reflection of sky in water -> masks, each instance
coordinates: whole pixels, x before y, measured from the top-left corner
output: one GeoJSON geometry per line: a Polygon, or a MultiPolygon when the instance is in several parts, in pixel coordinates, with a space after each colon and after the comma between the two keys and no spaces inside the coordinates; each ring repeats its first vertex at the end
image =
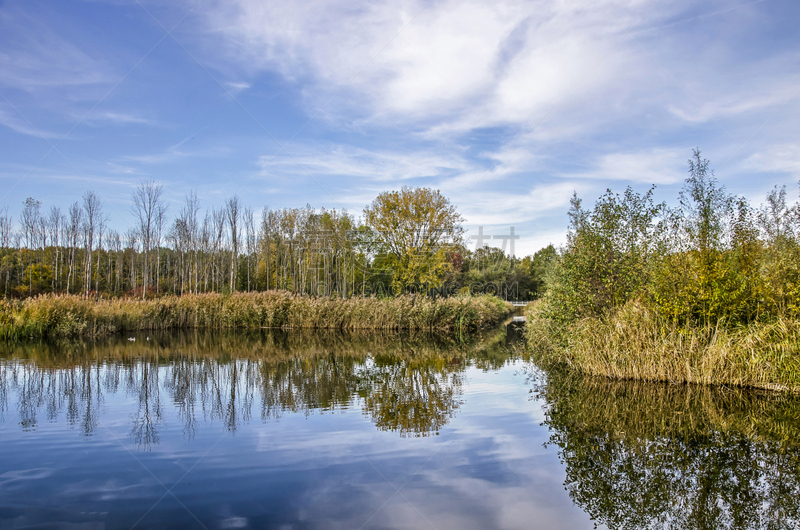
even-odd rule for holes
{"type": "Polygon", "coordinates": [[[496,372],[467,368],[462,377],[461,405],[437,436],[402,437],[396,432],[378,430],[356,401],[347,408],[321,413],[284,413],[280,419],[263,421],[257,413],[229,433],[222,420],[209,421],[198,413],[198,425],[190,437],[166,394],[162,396],[162,421],[158,427],[158,442],[145,449],[131,441],[131,421],[139,398],[123,390],[105,393],[98,424],[89,437],[67,424],[62,413],[53,422],[41,417],[34,430],[22,430],[14,410],[15,396],[9,395],[0,436],[0,528],[58,521],[67,524],[105,523],[107,527],[159,527],[173,524],[177,527],[243,528],[250,527],[295,528],[531,528],[592,528],[591,521],[569,498],[563,486],[564,474],[555,449],[542,447],[549,437],[548,429],[540,425],[543,418],[540,402],[532,401],[519,365],[508,365],[496,372]]]}

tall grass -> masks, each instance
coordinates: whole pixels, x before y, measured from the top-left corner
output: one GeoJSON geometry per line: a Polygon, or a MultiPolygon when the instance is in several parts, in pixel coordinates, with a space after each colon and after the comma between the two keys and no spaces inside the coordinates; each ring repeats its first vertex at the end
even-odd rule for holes
{"type": "Polygon", "coordinates": [[[20,301],[0,301],[0,337],[7,339],[90,336],[98,336],[127,331],[184,329],[189,328],[224,329],[297,328],[354,330],[365,329],[398,330],[443,330],[463,333],[485,328],[497,323],[514,310],[509,303],[488,295],[434,299],[417,295],[410,295],[393,298],[314,298],[281,291],[268,291],[253,293],[183,295],[146,300],[128,298],[91,300],[65,295],[45,295],[20,301]]]}
{"type": "Polygon", "coordinates": [[[654,202],[653,188],[642,196],[629,188],[621,195],[609,191],[598,199],[593,209],[584,208],[577,196],[573,197],[567,241],[547,273],[546,292],[540,305],[530,309],[528,341],[543,363],[568,365],[585,373],[613,378],[800,389],[800,202],[789,205],[785,188],[774,188],[763,205],[754,209],[745,198],[731,196],[715,178],[708,163],[696,149],[689,161],[689,174],[675,208],[654,202]]]}
{"type": "Polygon", "coordinates": [[[611,378],[680,383],[721,384],[737,386],[800,391],[800,321],[778,318],[770,322],[756,322],[746,326],[728,327],[722,324],[680,326],[640,302],[630,302],[619,310],[602,317],[588,317],[567,325],[560,325],[541,317],[541,306],[535,305],[527,309],[528,325],[526,332],[529,348],[533,351],[538,362],[546,367],[566,366],[586,374],[611,378]]]}

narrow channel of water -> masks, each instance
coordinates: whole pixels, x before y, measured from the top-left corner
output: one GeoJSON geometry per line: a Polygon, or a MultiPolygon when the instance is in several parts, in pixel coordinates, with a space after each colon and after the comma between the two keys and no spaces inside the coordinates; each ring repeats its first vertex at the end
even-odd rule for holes
{"type": "Polygon", "coordinates": [[[93,528],[563,528],[796,528],[800,519],[800,400],[793,396],[737,390],[609,382],[540,371],[527,359],[513,352],[514,333],[497,330],[465,342],[427,335],[313,333],[309,332],[221,333],[192,332],[59,343],[0,345],[0,528],[46,527],[93,528]]]}

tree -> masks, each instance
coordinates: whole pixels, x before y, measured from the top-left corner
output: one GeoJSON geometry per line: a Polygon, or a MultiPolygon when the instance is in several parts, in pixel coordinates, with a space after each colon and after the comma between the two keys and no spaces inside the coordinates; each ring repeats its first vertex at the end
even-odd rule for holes
{"type": "Polygon", "coordinates": [[[28,260],[29,278],[29,295],[32,295],[32,287],[33,283],[32,276],[33,271],[32,264],[32,257],[34,248],[38,245],[38,229],[40,217],[40,208],[41,204],[39,201],[29,197],[24,203],[24,207],[21,218],[22,226],[29,258],[28,260]]]}
{"type": "Polygon", "coordinates": [[[5,272],[5,283],[4,296],[8,296],[8,287],[10,279],[10,262],[13,255],[10,251],[12,235],[12,228],[13,222],[12,218],[8,213],[8,207],[0,209],[0,248],[3,252],[0,264],[1,265],[0,272],[5,272]]]}
{"type": "Polygon", "coordinates": [[[658,222],[666,205],[654,203],[652,187],[646,194],[638,194],[629,186],[621,196],[609,190],[599,198],[592,210],[584,209],[576,195],[571,201],[570,224],[566,246],[546,278],[548,303],[548,316],[557,322],[569,322],[579,318],[599,316],[624,304],[641,293],[646,285],[648,264],[652,258],[656,236],[662,228],[658,222]]]}
{"type": "Polygon", "coordinates": [[[521,264],[529,273],[531,278],[528,291],[526,295],[533,299],[538,299],[545,293],[545,280],[548,269],[557,258],[557,252],[554,246],[551,244],[546,247],[539,250],[531,256],[524,257],[521,264]]]}
{"type": "Polygon", "coordinates": [[[226,201],[225,212],[225,217],[230,228],[231,238],[231,256],[230,279],[230,289],[232,293],[235,289],[235,279],[238,259],[239,243],[239,229],[238,224],[241,213],[241,206],[238,196],[234,196],[226,201]]]}
{"type": "Polygon", "coordinates": [[[393,270],[392,286],[396,293],[411,286],[428,285],[437,285],[453,270],[448,255],[461,242],[463,231],[461,224],[463,220],[453,204],[436,189],[403,187],[400,191],[383,192],[364,211],[366,224],[373,229],[384,248],[386,264],[393,270]]]}
{"type": "Polygon", "coordinates": [[[143,291],[142,296],[144,300],[148,283],[149,266],[148,259],[153,241],[160,236],[167,208],[163,196],[163,189],[161,185],[156,185],[153,181],[147,182],[142,181],[132,194],[134,206],[133,211],[137,219],[139,235],[142,243],[143,261],[143,291]]]}
{"type": "MultiPolygon", "coordinates": [[[[84,228],[85,232],[86,252],[85,287],[86,296],[88,296],[91,285],[92,271],[92,255],[95,235],[100,236],[105,227],[106,219],[102,212],[102,206],[99,198],[94,192],[90,191],[83,196],[85,219],[85,224],[84,228]]],[[[98,261],[100,259],[98,250],[98,261]]]]}

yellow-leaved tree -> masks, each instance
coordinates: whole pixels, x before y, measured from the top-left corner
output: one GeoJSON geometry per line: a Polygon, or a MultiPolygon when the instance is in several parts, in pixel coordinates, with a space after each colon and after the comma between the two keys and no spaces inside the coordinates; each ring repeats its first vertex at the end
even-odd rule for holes
{"type": "Polygon", "coordinates": [[[463,230],[461,223],[463,219],[452,203],[436,189],[403,187],[401,191],[382,192],[364,211],[366,222],[375,233],[383,250],[381,259],[385,268],[392,271],[392,289],[396,294],[411,288],[424,289],[439,286],[452,270],[451,256],[462,242],[463,230]]]}

